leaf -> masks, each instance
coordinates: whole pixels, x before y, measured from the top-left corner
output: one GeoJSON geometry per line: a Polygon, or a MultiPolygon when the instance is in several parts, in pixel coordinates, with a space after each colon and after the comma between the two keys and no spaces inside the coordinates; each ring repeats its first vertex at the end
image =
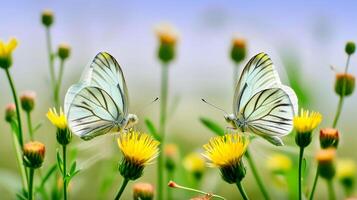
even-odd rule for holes
{"type": "Polygon", "coordinates": [[[209,129],[216,134],[220,136],[223,136],[225,131],[224,130],[218,123],[213,121],[213,120],[203,117],[200,117],[200,119],[201,123],[209,129]]]}
{"type": "Polygon", "coordinates": [[[75,172],[77,164],[75,160],[71,165],[69,173],[71,175],[75,172]]]}
{"type": "Polygon", "coordinates": [[[56,153],[57,157],[57,165],[62,175],[63,175],[63,163],[62,159],[60,155],[59,149],[57,149],[57,155],[56,153]]]}
{"type": "Polygon", "coordinates": [[[53,174],[56,174],[54,173],[56,170],[57,164],[53,164],[48,170],[44,177],[42,178],[41,183],[39,187],[41,188],[45,186],[46,183],[53,174]]]}
{"type": "Polygon", "coordinates": [[[146,118],[145,121],[145,123],[148,129],[148,131],[152,134],[155,139],[161,141],[161,139],[157,132],[157,131],[153,123],[150,119],[146,118]]]}

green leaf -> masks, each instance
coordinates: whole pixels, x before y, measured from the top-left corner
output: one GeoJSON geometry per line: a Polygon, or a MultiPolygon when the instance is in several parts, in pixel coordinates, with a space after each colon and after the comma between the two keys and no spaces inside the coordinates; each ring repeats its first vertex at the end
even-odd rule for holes
{"type": "Polygon", "coordinates": [[[57,157],[57,165],[62,175],[63,175],[63,163],[62,158],[61,158],[59,149],[57,149],[57,155],[56,153],[57,157]]]}
{"type": "Polygon", "coordinates": [[[146,127],[147,125],[148,130],[152,135],[155,139],[160,141],[161,139],[158,133],[157,132],[157,131],[153,123],[150,119],[146,118],[145,121],[146,127]]]}
{"type": "Polygon", "coordinates": [[[76,164],[77,166],[76,161],[74,161],[71,165],[69,173],[70,173],[71,176],[75,171],[76,169],[76,164]]]}
{"type": "Polygon", "coordinates": [[[220,136],[223,136],[225,132],[223,128],[216,122],[215,122],[212,120],[204,117],[200,117],[200,119],[201,123],[209,129],[216,134],[220,136]]]}
{"type": "Polygon", "coordinates": [[[53,174],[56,174],[54,173],[56,170],[57,164],[53,164],[48,170],[43,178],[42,177],[41,183],[39,187],[41,188],[45,186],[46,183],[53,174]]]}

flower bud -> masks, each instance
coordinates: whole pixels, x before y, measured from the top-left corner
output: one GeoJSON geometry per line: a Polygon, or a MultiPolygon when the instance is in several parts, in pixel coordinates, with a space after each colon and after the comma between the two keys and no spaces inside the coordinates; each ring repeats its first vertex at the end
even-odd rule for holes
{"type": "Polygon", "coordinates": [[[200,180],[205,170],[205,161],[202,156],[198,153],[192,153],[190,154],[184,158],[183,163],[184,167],[188,172],[192,173],[195,179],[200,180]]]}
{"type": "Polygon", "coordinates": [[[5,120],[9,123],[10,123],[15,120],[16,116],[16,105],[13,103],[11,103],[7,105],[5,111],[5,120]]]}
{"type": "Polygon", "coordinates": [[[165,165],[168,170],[171,171],[175,170],[178,160],[179,155],[178,154],[178,149],[176,145],[174,144],[167,144],[166,146],[165,144],[164,152],[166,160],[165,161],[165,165]]]}
{"type": "Polygon", "coordinates": [[[246,41],[244,39],[240,38],[233,38],[232,44],[231,51],[230,55],[232,60],[237,64],[241,62],[245,59],[246,55],[246,41]]]}
{"type": "Polygon", "coordinates": [[[41,19],[42,23],[45,27],[49,27],[53,24],[54,20],[54,15],[52,11],[50,10],[45,10],[42,12],[41,19]]]}
{"type": "Polygon", "coordinates": [[[234,163],[231,164],[233,165],[226,165],[219,168],[221,173],[222,178],[226,181],[226,182],[231,184],[239,182],[245,177],[246,173],[246,169],[243,163],[242,159],[234,163]]]}
{"type": "Polygon", "coordinates": [[[58,128],[57,127],[56,136],[57,142],[62,145],[67,145],[71,142],[72,138],[72,133],[69,129],[69,128],[62,129],[58,128]]]}
{"type": "Polygon", "coordinates": [[[355,51],[355,47],[356,49],[355,44],[355,43],[351,41],[347,42],[345,47],[345,51],[348,55],[352,55],[355,51]]]}
{"type": "Polygon", "coordinates": [[[23,157],[24,165],[27,167],[35,169],[41,167],[44,160],[45,154],[45,145],[39,142],[35,141],[34,142],[30,142],[24,145],[23,152],[23,157]]]}
{"type": "Polygon", "coordinates": [[[12,65],[12,54],[13,52],[16,48],[18,44],[18,42],[15,38],[11,38],[8,43],[6,43],[1,40],[0,41],[0,68],[7,69],[11,67],[12,65]]]}
{"type": "Polygon", "coordinates": [[[319,151],[316,156],[316,159],[318,163],[318,167],[319,175],[324,178],[328,180],[332,179],[335,175],[335,163],[334,165],[335,156],[336,152],[334,148],[330,148],[328,149],[324,149],[319,151]]]}
{"type": "Polygon", "coordinates": [[[335,92],[340,96],[348,96],[352,94],[354,90],[355,84],[355,78],[352,74],[340,73],[336,75],[335,88],[335,92]]]}
{"type": "Polygon", "coordinates": [[[339,181],[346,191],[347,193],[351,193],[354,189],[355,184],[356,172],[356,163],[352,160],[347,159],[345,160],[338,160],[337,165],[337,174],[336,174],[339,181]]]}
{"type": "Polygon", "coordinates": [[[136,200],[153,200],[154,198],[154,188],[152,184],[148,183],[135,183],[133,187],[133,199],[136,200]]]}
{"type": "Polygon", "coordinates": [[[34,108],[35,104],[36,93],[32,91],[27,91],[25,92],[20,96],[20,100],[21,104],[23,110],[27,112],[31,112],[34,108]]]}
{"type": "Polygon", "coordinates": [[[64,60],[68,58],[70,55],[71,49],[69,45],[65,44],[60,44],[58,48],[58,52],[57,52],[60,59],[64,60]]]}
{"type": "Polygon", "coordinates": [[[339,139],[339,133],[337,129],[329,128],[324,128],[320,130],[320,145],[322,149],[331,148],[329,147],[336,148],[338,147],[339,139]]]}
{"type": "Polygon", "coordinates": [[[174,28],[167,24],[163,24],[165,25],[161,25],[156,28],[156,33],[159,39],[160,45],[159,43],[158,54],[158,58],[164,63],[168,63],[172,61],[175,57],[176,51],[176,45],[178,36],[174,28]]]}
{"type": "Polygon", "coordinates": [[[267,165],[268,170],[274,174],[285,174],[289,172],[292,168],[292,163],[291,159],[287,156],[283,154],[275,154],[268,158],[266,165],[267,165]]]}

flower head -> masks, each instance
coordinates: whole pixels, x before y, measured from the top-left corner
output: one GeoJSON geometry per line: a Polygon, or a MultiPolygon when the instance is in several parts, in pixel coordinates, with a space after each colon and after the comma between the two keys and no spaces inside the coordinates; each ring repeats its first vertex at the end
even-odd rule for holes
{"type": "Polygon", "coordinates": [[[334,87],[335,91],[339,96],[349,96],[353,93],[355,86],[355,77],[353,74],[343,73],[338,73],[337,75],[336,73],[335,88],[334,87]]]}
{"type": "Polygon", "coordinates": [[[319,151],[316,155],[316,159],[318,163],[318,168],[320,176],[327,179],[331,179],[334,177],[335,173],[335,168],[334,163],[336,154],[336,150],[333,148],[329,148],[327,149],[323,149],[319,151]]]}
{"type": "Polygon", "coordinates": [[[46,115],[47,117],[53,125],[60,129],[66,129],[67,127],[67,121],[66,117],[63,112],[61,108],[59,114],[57,112],[55,108],[52,108],[51,110],[50,108],[46,115]]]}
{"type": "Polygon", "coordinates": [[[36,142],[30,142],[24,145],[23,152],[23,157],[24,163],[27,167],[32,168],[38,168],[42,165],[45,155],[45,145],[39,142],[35,141],[36,142]]]}
{"type": "Polygon", "coordinates": [[[9,68],[12,64],[12,52],[14,51],[18,44],[18,42],[15,38],[11,38],[8,43],[6,43],[1,40],[0,41],[0,67],[5,69],[9,68]]]}
{"type": "Polygon", "coordinates": [[[325,149],[330,147],[337,148],[339,141],[339,132],[337,129],[331,128],[324,128],[320,130],[320,144],[321,148],[325,149]]]}
{"type": "Polygon", "coordinates": [[[203,146],[205,150],[204,156],[210,161],[212,166],[220,168],[222,174],[222,178],[229,183],[235,183],[243,179],[245,175],[245,169],[243,165],[242,158],[247,149],[249,142],[246,138],[238,133],[228,134],[221,136],[215,137],[210,139],[209,143],[203,146]]]}
{"type": "Polygon", "coordinates": [[[152,184],[148,183],[135,183],[133,187],[133,199],[136,200],[152,200],[154,196],[154,186],[152,184]]]}
{"type": "Polygon", "coordinates": [[[41,20],[42,24],[46,27],[50,27],[53,24],[54,20],[54,15],[52,11],[50,10],[44,10],[41,15],[41,20]]]}
{"type": "Polygon", "coordinates": [[[70,55],[71,49],[69,45],[64,43],[60,44],[58,47],[58,51],[57,53],[60,59],[64,60],[68,58],[70,55]]]}
{"type": "Polygon", "coordinates": [[[322,116],[320,113],[312,111],[305,110],[301,109],[300,115],[294,117],[293,121],[293,125],[297,133],[295,139],[296,143],[301,147],[305,147],[309,145],[311,142],[311,135],[314,129],[319,125],[322,120],[322,116]]]}
{"type": "Polygon", "coordinates": [[[201,154],[194,152],[189,154],[184,158],[183,163],[184,168],[189,172],[193,174],[196,179],[201,179],[205,169],[205,161],[201,154]]]}
{"type": "Polygon", "coordinates": [[[345,46],[345,51],[348,55],[352,55],[355,51],[356,47],[354,42],[352,41],[348,41],[345,46]]]}
{"type": "Polygon", "coordinates": [[[352,192],[354,188],[356,175],[356,169],[357,169],[355,161],[351,159],[345,159],[341,160],[338,160],[337,163],[337,170],[336,174],[338,179],[343,187],[345,188],[347,192],[352,192]]]}
{"type": "Polygon", "coordinates": [[[25,91],[25,93],[24,91],[20,97],[20,100],[22,109],[26,111],[26,112],[30,112],[34,109],[35,103],[36,93],[33,91],[25,91]]]}
{"type": "Polygon", "coordinates": [[[16,105],[13,103],[11,103],[7,105],[5,109],[5,120],[9,123],[10,123],[15,119],[16,115],[16,105]]]}
{"type": "Polygon", "coordinates": [[[240,38],[236,37],[234,37],[232,41],[231,54],[231,58],[235,63],[239,63],[245,59],[246,55],[246,51],[247,51],[246,47],[246,43],[245,39],[240,38]]]}
{"type": "Polygon", "coordinates": [[[165,164],[166,168],[169,170],[174,170],[178,161],[179,157],[179,153],[177,145],[173,144],[166,144],[164,148],[164,153],[166,157],[165,164]]]}
{"type": "Polygon", "coordinates": [[[178,35],[174,28],[171,25],[167,24],[162,24],[156,28],[156,33],[158,37],[159,41],[159,46],[157,54],[159,59],[164,63],[168,63],[172,61],[175,57],[176,53],[176,44],[178,39],[178,35]]]}
{"type": "Polygon", "coordinates": [[[289,172],[292,168],[292,163],[291,159],[287,156],[283,154],[277,154],[279,153],[272,155],[267,161],[267,167],[272,173],[277,174],[283,174],[289,172]]]}
{"type": "Polygon", "coordinates": [[[153,159],[156,158],[159,152],[158,148],[159,142],[155,140],[149,135],[145,133],[138,132],[131,129],[129,132],[121,133],[117,141],[119,149],[120,149],[124,156],[121,164],[119,170],[122,176],[131,180],[134,180],[138,178],[142,175],[143,168],[147,165],[150,164],[153,159]]]}

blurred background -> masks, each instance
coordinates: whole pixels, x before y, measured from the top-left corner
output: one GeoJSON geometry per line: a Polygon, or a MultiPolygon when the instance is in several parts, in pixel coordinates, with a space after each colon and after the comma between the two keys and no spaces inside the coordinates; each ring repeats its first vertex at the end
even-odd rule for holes
{"type": "MultiPolygon", "coordinates": [[[[60,42],[68,43],[73,51],[65,67],[64,80],[61,93],[63,98],[68,87],[77,82],[84,68],[99,51],[107,51],[117,58],[123,69],[129,89],[130,99],[130,112],[138,114],[141,121],[139,128],[144,129],[143,119],[148,117],[158,123],[159,102],[144,109],[142,107],[159,95],[160,83],[160,63],[156,57],[158,41],[154,31],[155,26],[163,22],[172,24],[177,30],[179,34],[177,57],[170,67],[170,80],[169,115],[167,141],[179,145],[181,158],[193,151],[202,152],[202,146],[214,135],[200,123],[199,118],[203,116],[211,118],[226,126],[222,113],[202,103],[200,99],[205,98],[230,113],[232,109],[232,81],[233,63],[229,56],[232,38],[236,36],[244,38],[247,44],[248,54],[246,61],[255,54],[263,51],[269,54],[277,67],[284,84],[296,83],[302,91],[303,107],[321,112],[324,118],[321,126],[329,126],[332,122],[336,110],[338,98],[333,89],[335,74],[330,68],[330,64],[342,72],[346,61],[344,46],[347,40],[357,41],[357,28],[355,22],[357,2],[352,0],[348,1],[271,1],[263,3],[259,1],[213,1],[209,0],[185,1],[123,1],[119,0],[97,1],[76,0],[48,1],[28,0],[10,1],[2,0],[0,16],[0,38],[7,41],[12,35],[19,40],[19,45],[14,54],[14,65],[11,69],[18,91],[33,90],[37,93],[36,108],[33,114],[33,121],[44,123],[35,137],[47,145],[47,153],[44,168],[55,162],[56,141],[54,129],[45,117],[48,108],[53,106],[50,91],[48,61],[44,28],[40,20],[41,12],[45,9],[51,9],[55,14],[55,23],[51,30],[55,50],[60,42]]],[[[117,163],[120,159],[120,153],[112,136],[104,136],[93,141],[85,142],[76,137],[71,145],[77,147],[79,164],[84,169],[72,182],[70,195],[72,199],[104,199],[113,197],[121,181],[119,173],[114,176],[112,184],[103,196],[99,189],[109,170],[115,172],[117,163]]],[[[4,120],[0,120],[0,199],[13,199],[15,185],[20,183],[11,137],[10,128],[4,120]]],[[[357,109],[356,105],[357,95],[346,98],[339,125],[342,136],[337,157],[348,157],[357,160],[357,156],[354,152],[354,145],[357,141],[355,124],[357,109]]],[[[274,151],[287,151],[293,155],[299,151],[293,145],[280,148],[273,147],[265,141],[257,140],[250,145],[260,172],[268,183],[271,179],[264,163],[274,151]]],[[[207,169],[199,187],[232,199],[240,197],[236,187],[222,181],[217,169],[207,169]]],[[[6,106],[12,99],[5,73],[0,72],[0,108],[4,111],[6,106]]],[[[253,199],[262,198],[249,170],[244,183],[248,194],[253,199]]],[[[155,183],[156,164],[145,168],[145,173],[141,180],[155,183]]],[[[325,184],[322,180],[317,187],[317,199],[325,199],[325,184]]],[[[277,198],[288,198],[280,195],[279,185],[270,184],[270,192],[277,198]]],[[[357,74],[357,58],[352,56],[349,70],[353,74],[357,74]]],[[[309,146],[307,156],[311,156],[318,147],[317,133],[313,145],[309,146]]],[[[188,198],[181,191],[175,191],[174,194],[178,200],[188,198]]],[[[125,199],[131,199],[131,182],[125,193],[125,199]]],[[[312,176],[307,178],[308,185],[312,184],[312,176]]],[[[185,173],[177,181],[190,182],[184,180],[185,173]]],[[[342,197],[341,188],[337,194],[342,197]]]]}

